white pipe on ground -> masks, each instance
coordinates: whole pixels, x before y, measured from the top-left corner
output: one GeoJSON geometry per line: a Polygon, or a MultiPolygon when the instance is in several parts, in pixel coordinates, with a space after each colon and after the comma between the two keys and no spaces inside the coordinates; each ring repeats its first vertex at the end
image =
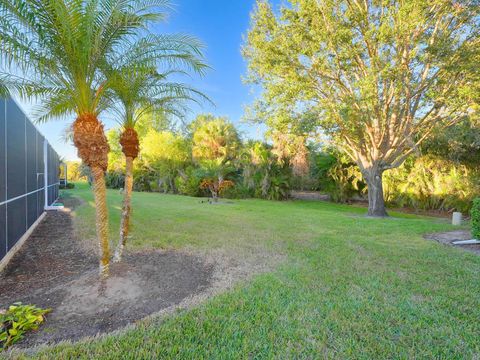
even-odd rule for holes
{"type": "Polygon", "coordinates": [[[479,240],[471,239],[473,240],[468,240],[454,241],[453,244],[456,245],[471,245],[480,244],[480,242],[479,240]]]}

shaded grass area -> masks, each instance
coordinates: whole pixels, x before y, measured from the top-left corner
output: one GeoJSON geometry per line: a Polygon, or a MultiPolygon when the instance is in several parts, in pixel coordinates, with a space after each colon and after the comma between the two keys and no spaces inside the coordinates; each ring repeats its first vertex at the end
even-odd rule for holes
{"type": "MultiPolygon", "coordinates": [[[[229,249],[235,254],[253,252],[260,247],[286,256],[286,261],[274,272],[256,276],[253,280],[215,298],[192,310],[181,312],[162,321],[150,320],[133,329],[97,340],[47,348],[36,354],[42,358],[133,358],[137,359],[164,358],[355,358],[474,358],[480,356],[480,295],[480,257],[423,239],[422,233],[447,230],[451,227],[441,220],[394,213],[395,218],[382,220],[364,218],[365,209],[320,202],[274,202],[258,200],[243,200],[221,205],[202,204],[199,199],[179,196],[142,193],[133,193],[134,214],[131,247],[138,250],[143,248],[194,249],[229,249]]],[[[86,200],[86,204],[76,211],[77,225],[83,236],[94,237],[92,196],[85,184],[68,193],[86,200]]],[[[116,239],[119,220],[121,196],[117,191],[109,191],[112,233],[116,239]]]]}

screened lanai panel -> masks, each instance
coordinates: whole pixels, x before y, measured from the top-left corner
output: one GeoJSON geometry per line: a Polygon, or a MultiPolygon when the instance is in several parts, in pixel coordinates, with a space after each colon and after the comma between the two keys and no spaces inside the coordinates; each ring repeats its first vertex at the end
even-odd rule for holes
{"type": "MultiPolygon", "coordinates": [[[[36,171],[38,175],[38,188],[43,189],[45,184],[44,171],[44,137],[38,133],[37,135],[36,144],[37,148],[36,155],[37,160],[36,163],[37,169],[36,171]]],[[[44,197],[43,191],[39,193],[38,204],[38,212],[39,216],[42,213],[45,206],[44,197]]]]}
{"type": "MultiPolygon", "coordinates": [[[[36,140],[36,172],[42,175],[43,175],[44,169],[44,156],[43,152],[44,142],[44,138],[41,134],[37,133],[36,140]]],[[[43,176],[42,176],[40,177],[39,178],[39,188],[43,187],[43,176]]]]}
{"type": "Polygon", "coordinates": [[[51,186],[54,182],[55,171],[53,166],[54,162],[54,158],[52,149],[49,145],[48,148],[48,200],[50,205],[55,199],[54,198],[53,190],[54,192],[54,188],[55,187],[51,186]]]}
{"type": "MultiPolygon", "coordinates": [[[[5,123],[6,125],[5,116],[5,111],[6,109],[5,104],[5,100],[0,98],[0,203],[6,200],[6,173],[5,162],[6,158],[5,139],[5,123]]],[[[1,243],[0,246],[1,248],[1,243]]]]}
{"type": "Polygon", "coordinates": [[[48,173],[48,192],[49,204],[53,203],[57,199],[58,195],[58,180],[59,164],[59,160],[58,156],[51,146],[49,144],[48,151],[48,162],[49,166],[48,173]]]}
{"type": "Polygon", "coordinates": [[[38,197],[43,195],[42,192],[34,192],[26,197],[27,201],[27,205],[26,209],[27,213],[27,220],[26,218],[27,224],[27,228],[28,228],[33,225],[41,213],[42,212],[38,213],[38,197]]]}
{"type": "Polygon", "coordinates": [[[0,205],[0,259],[2,259],[5,255],[7,251],[6,232],[7,231],[6,224],[6,205],[0,205]]]}
{"type": "Polygon", "coordinates": [[[52,204],[58,198],[58,173],[59,157],[54,150],[45,140],[15,102],[11,99],[5,100],[0,99],[0,261],[12,249],[41,215],[45,211],[45,207],[52,204]],[[44,166],[46,160],[50,160],[47,164],[47,175],[44,166]],[[45,196],[49,197],[49,202],[45,205],[45,196]],[[45,146],[48,150],[45,155],[45,146]]]}
{"type": "Polygon", "coordinates": [[[7,240],[7,249],[10,250],[17,242],[23,235],[27,231],[26,208],[26,197],[23,197],[16,200],[12,201],[7,204],[7,219],[8,223],[7,240]]]}
{"type": "Polygon", "coordinates": [[[26,190],[26,162],[25,139],[26,118],[22,111],[16,105],[13,100],[9,99],[7,102],[6,120],[7,124],[7,135],[6,139],[7,143],[6,149],[7,155],[7,198],[11,199],[25,194],[26,190]]]}
{"type": "Polygon", "coordinates": [[[44,210],[45,204],[45,199],[43,191],[42,191],[38,193],[37,202],[37,212],[38,216],[40,216],[44,210]]]}
{"type": "Polygon", "coordinates": [[[37,131],[33,125],[30,121],[26,121],[26,166],[27,188],[27,194],[38,189],[37,178],[37,165],[36,167],[37,156],[36,152],[37,150],[36,141],[37,131]]]}

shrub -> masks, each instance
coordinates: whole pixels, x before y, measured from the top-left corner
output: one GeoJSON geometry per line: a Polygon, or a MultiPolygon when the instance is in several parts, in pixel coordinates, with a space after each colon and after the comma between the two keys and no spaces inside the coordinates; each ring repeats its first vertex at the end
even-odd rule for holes
{"type": "Polygon", "coordinates": [[[473,205],[471,211],[472,232],[472,237],[475,239],[480,239],[480,198],[477,198],[473,200],[473,205]]]}
{"type": "Polygon", "coordinates": [[[250,198],[254,197],[254,189],[242,184],[236,184],[236,185],[227,189],[225,189],[222,193],[222,197],[229,199],[243,199],[250,198]]]}
{"type": "Polygon", "coordinates": [[[135,191],[148,192],[152,191],[151,184],[152,186],[152,182],[158,181],[158,177],[154,171],[144,166],[138,168],[134,168],[133,175],[134,181],[133,186],[133,190],[135,191]]]}
{"type": "Polygon", "coordinates": [[[65,185],[63,184],[60,184],[59,189],[73,189],[75,186],[75,184],[70,182],[65,185]]]}
{"type": "Polygon", "coordinates": [[[113,171],[107,171],[105,178],[106,187],[112,189],[119,189],[124,188],[125,180],[125,175],[123,171],[117,170],[113,171]]]}
{"type": "Polygon", "coordinates": [[[480,172],[476,169],[470,168],[464,165],[455,163],[451,161],[429,156],[416,157],[410,157],[403,165],[398,168],[385,172],[384,181],[385,199],[390,205],[425,210],[433,209],[438,210],[468,212],[473,200],[480,190],[480,184],[478,180],[480,172]]]}
{"type": "Polygon", "coordinates": [[[288,175],[280,173],[270,178],[270,186],[268,190],[268,194],[266,198],[270,200],[284,200],[288,199],[290,191],[290,178],[288,175]]]}
{"type": "Polygon", "coordinates": [[[20,303],[15,303],[10,306],[6,312],[0,314],[0,350],[4,350],[12,345],[22,339],[25,333],[31,330],[36,330],[41,323],[45,320],[45,314],[51,310],[46,308],[46,310],[38,308],[32,305],[23,305],[20,303]]]}
{"type": "Polygon", "coordinates": [[[201,174],[199,174],[197,170],[193,167],[187,167],[183,173],[175,178],[175,185],[179,193],[183,195],[199,197],[200,196],[205,196],[206,192],[201,189],[200,186],[202,179],[201,174]]]}

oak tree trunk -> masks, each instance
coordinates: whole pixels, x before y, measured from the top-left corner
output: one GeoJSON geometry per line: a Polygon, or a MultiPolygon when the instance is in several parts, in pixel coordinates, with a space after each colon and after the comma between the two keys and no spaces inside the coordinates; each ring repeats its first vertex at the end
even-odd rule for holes
{"type": "Polygon", "coordinates": [[[129,227],[131,208],[131,200],[133,185],[133,157],[126,157],[126,172],[125,181],[124,196],[122,210],[120,229],[120,236],[118,244],[115,252],[114,261],[117,262],[121,261],[124,249],[126,244],[129,231],[129,227]]]}
{"type": "Polygon", "coordinates": [[[388,215],[386,211],[384,198],[383,187],[383,172],[377,168],[374,167],[369,169],[365,169],[363,173],[368,189],[368,216],[373,217],[387,217],[388,215]]]}

